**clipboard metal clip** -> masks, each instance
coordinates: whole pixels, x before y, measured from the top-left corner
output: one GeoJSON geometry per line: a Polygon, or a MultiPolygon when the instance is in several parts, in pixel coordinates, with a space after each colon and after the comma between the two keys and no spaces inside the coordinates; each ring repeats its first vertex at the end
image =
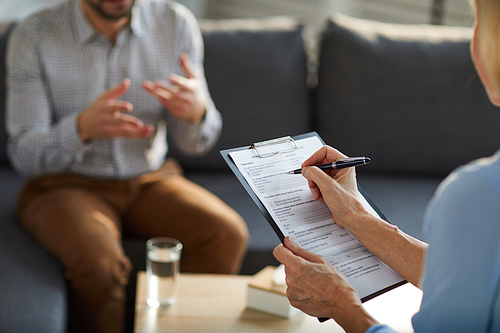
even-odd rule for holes
{"type": "Polygon", "coordinates": [[[256,143],[253,143],[250,147],[250,149],[254,149],[257,153],[258,156],[262,158],[276,155],[280,153],[284,153],[292,151],[299,148],[298,147],[294,139],[290,136],[286,136],[284,137],[278,138],[264,141],[256,143]],[[259,151],[259,149],[265,146],[276,145],[286,144],[287,143],[294,146],[293,147],[282,149],[280,149],[268,152],[263,152],[263,150],[259,151]]]}

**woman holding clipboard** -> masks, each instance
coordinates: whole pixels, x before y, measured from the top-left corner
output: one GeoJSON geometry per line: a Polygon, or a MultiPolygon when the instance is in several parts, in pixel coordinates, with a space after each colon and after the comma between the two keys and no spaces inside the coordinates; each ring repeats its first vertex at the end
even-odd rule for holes
{"type": "MultiPolygon", "coordinates": [[[[412,321],[415,332],[500,332],[500,151],[488,158],[477,160],[458,169],[445,179],[436,192],[426,211],[424,229],[428,244],[406,235],[396,227],[368,213],[359,200],[355,173],[353,168],[325,172],[313,166],[333,162],[346,157],[335,149],[325,146],[304,162],[302,174],[309,180],[309,185],[314,198],[325,202],[331,211],[335,222],[346,229],[370,251],[410,282],[423,290],[423,298],[421,308],[412,321]]],[[[283,245],[279,245],[274,251],[275,257],[285,265],[288,297],[292,305],[313,316],[332,318],[348,332],[388,333],[393,331],[390,327],[380,324],[365,311],[356,292],[341,273],[324,258],[300,248],[287,237],[283,245]]],[[[500,0],[474,0],[476,20],[471,50],[476,69],[492,103],[500,107],[500,0]]]]}

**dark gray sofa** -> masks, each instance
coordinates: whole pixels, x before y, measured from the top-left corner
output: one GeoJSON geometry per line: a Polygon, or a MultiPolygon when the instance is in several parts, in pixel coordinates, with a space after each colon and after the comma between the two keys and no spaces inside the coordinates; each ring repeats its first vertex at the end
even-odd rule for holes
{"type": "MultiPolygon", "coordinates": [[[[208,83],[213,98],[224,119],[224,132],[215,149],[205,157],[189,159],[172,150],[171,154],[179,160],[186,172],[186,176],[218,195],[244,217],[249,227],[251,240],[241,274],[252,274],[268,264],[276,264],[271,252],[279,240],[220,156],[219,150],[286,135],[294,135],[316,130],[328,144],[335,146],[349,155],[364,155],[372,157],[372,163],[358,170],[361,185],[390,220],[408,233],[422,239],[421,223],[425,208],[440,180],[457,166],[475,158],[492,154],[500,145],[500,113],[490,104],[471,63],[468,49],[470,29],[419,26],[405,27],[388,25],[336,16],[327,25],[321,37],[317,88],[308,88],[302,26],[292,19],[206,21],[202,23],[206,52],[205,66],[208,83]]],[[[37,244],[19,225],[15,213],[15,196],[23,181],[10,167],[5,152],[6,138],[4,125],[4,59],[5,43],[10,25],[1,25],[0,34],[0,197],[0,332],[63,332],[68,331],[66,286],[61,265],[37,244]]],[[[125,237],[124,246],[136,269],[144,269],[144,240],[125,237]]],[[[129,287],[127,331],[133,328],[134,274],[129,287]]]]}

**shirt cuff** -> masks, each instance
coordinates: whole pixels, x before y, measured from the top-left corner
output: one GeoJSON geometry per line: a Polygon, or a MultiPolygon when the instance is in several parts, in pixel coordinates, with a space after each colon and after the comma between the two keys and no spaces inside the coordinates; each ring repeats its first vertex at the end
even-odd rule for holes
{"type": "Polygon", "coordinates": [[[58,137],[61,147],[65,152],[69,154],[74,155],[80,152],[84,149],[90,145],[86,144],[81,138],[78,131],[78,127],[77,123],[80,113],[76,112],[62,119],[61,120],[58,125],[58,137]]]}
{"type": "Polygon", "coordinates": [[[187,146],[191,146],[191,153],[197,155],[202,154],[211,148],[219,138],[222,125],[222,119],[220,113],[214,108],[207,108],[204,118],[200,123],[192,123],[185,121],[179,121],[178,133],[183,133],[183,137],[188,141],[192,143],[187,146]]]}

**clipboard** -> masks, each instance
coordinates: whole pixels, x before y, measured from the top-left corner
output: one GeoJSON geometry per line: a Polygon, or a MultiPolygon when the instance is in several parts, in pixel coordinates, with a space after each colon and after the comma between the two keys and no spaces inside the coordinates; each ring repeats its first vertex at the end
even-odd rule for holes
{"type": "MultiPolygon", "coordinates": [[[[252,189],[232,159],[229,153],[242,150],[254,149],[263,158],[280,153],[287,152],[297,148],[296,141],[314,136],[315,136],[325,145],[324,141],[316,131],[307,133],[291,137],[292,136],[287,136],[255,143],[248,146],[222,150],[220,153],[230,168],[254,202],[277,235],[281,242],[284,242],[285,237],[282,232],[276,224],[273,218],[252,189]],[[270,153],[264,153],[260,154],[259,148],[260,148],[285,142],[288,141],[290,142],[292,146],[290,149],[285,151],[281,150],[270,153]]],[[[368,202],[381,218],[388,222],[390,222],[383,213],[358,183],[358,189],[368,202]]]]}
{"type": "Polygon", "coordinates": [[[281,143],[288,141],[296,147],[295,141],[312,136],[317,136],[324,145],[324,142],[315,131],[308,133],[292,137],[290,136],[254,143],[248,146],[223,150],[220,153],[230,168],[247,192],[270,225],[277,235],[281,242],[284,242],[285,237],[268,211],[252,189],[232,159],[229,153],[242,150],[254,149],[262,159],[263,158],[274,155],[278,153],[282,153],[284,151],[275,151],[272,155],[263,153],[261,156],[259,149],[260,148],[281,143]]]}
{"type": "MultiPolygon", "coordinates": [[[[285,236],[271,215],[245,178],[241,171],[231,157],[231,153],[250,149],[255,150],[259,158],[264,158],[282,153],[290,152],[297,148],[297,142],[303,139],[313,137],[317,137],[324,146],[325,144],[321,137],[315,131],[295,136],[288,136],[255,143],[248,146],[227,149],[220,151],[222,156],[230,168],[259,209],[274,231],[282,243],[284,240],[285,236]],[[278,149],[272,149],[272,146],[285,145],[278,149]]],[[[400,280],[383,288],[376,290],[368,295],[361,297],[361,301],[365,302],[388,291],[407,283],[402,277],[400,280]]],[[[382,219],[390,223],[384,214],[358,183],[358,189],[367,202],[382,219]]],[[[319,318],[321,322],[327,319],[319,318]]]]}

